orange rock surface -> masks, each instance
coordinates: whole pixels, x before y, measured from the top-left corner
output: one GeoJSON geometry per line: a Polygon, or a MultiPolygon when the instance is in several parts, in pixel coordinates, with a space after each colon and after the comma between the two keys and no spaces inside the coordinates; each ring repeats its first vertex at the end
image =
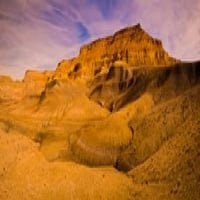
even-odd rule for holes
{"type": "Polygon", "coordinates": [[[99,39],[84,46],[80,50],[80,54],[76,58],[69,60],[65,60],[60,62],[56,70],[56,77],[67,77],[88,76],[95,75],[99,73],[103,73],[107,71],[112,64],[117,61],[122,61],[132,66],[141,66],[145,65],[152,66],[160,66],[171,65],[179,61],[169,56],[167,52],[163,49],[161,41],[157,39],[152,38],[149,34],[145,32],[139,24],[123,29],[117,32],[113,35],[105,38],[99,39]]]}

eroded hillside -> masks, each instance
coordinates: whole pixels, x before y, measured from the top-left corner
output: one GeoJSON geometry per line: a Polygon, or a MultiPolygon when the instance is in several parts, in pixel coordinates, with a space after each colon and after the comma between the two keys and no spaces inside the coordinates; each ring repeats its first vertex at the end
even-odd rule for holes
{"type": "Polygon", "coordinates": [[[81,48],[80,53],[76,58],[61,61],[55,71],[49,72],[43,72],[27,71],[23,80],[17,82],[6,76],[0,76],[0,199],[5,200],[22,199],[35,199],[39,200],[50,199],[86,199],[136,199],[140,200],[147,199],[168,200],[172,199],[191,200],[200,199],[200,149],[200,62],[184,63],[169,56],[167,52],[163,49],[161,41],[151,37],[138,25],[121,30],[111,36],[97,40],[81,48]]]}

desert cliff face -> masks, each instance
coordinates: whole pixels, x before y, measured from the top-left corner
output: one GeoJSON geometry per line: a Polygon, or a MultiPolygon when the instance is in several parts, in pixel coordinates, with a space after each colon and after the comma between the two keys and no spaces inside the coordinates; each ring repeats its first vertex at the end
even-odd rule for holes
{"type": "Polygon", "coordinates": [[[0,103],[3,104],[9,104],[11,102],[16,101],[20,101],[23,96],[24,93],[23,88],[23,84],[21,82],[17,81],[13,81],[10,77],[6,76],[0,76],[0,103]]]}
{"type": "Polygon", "coordinates": [[[200,62],[184,63],[172,57],[163,49],[161,41],[152,38],[138,25],[118,31],[112,36],[100,39],[82,47],[79,56],[70,60],[62,60],[53,72],[45,72],[27,71],[22,82],[14,81],[10,77],[0,76],[0,199],[4,200],[23,199],[34,199],[41,200],[48,199],[57,200],[71,199],[75,200],[102,199],[114,200],[119,199],[132,199],[141,200],[145,199],[168,200],[195,200],[200,199],[199,187],[200,183],[200,75],[200,62]]]}
{"type": "Polygon", "coordinates": [[[25,89],[25,95],[30,96],[35,96],[40,95],[43,90],[44,90],[46,83],[48,83],[48,81],[50,81],[54,74],[54,72],[46,71],[45,72],[33,71],[27,70],[29,71],[26,71],[23,81],[25,89]]]}
{"type": "Polygon", "coordinates": [[[146,66],[144,65],[153,66],[160,66],[171,65],[179,61],[175,59],[170,57],[164,49],[163,49],[161,41],[153,38],[141,28],[140,23],[135,26],[126,28],[121,30],[117,32],[112,36],[100,39],[93,42],[89,44],[84,46],[80,49],[80,53],[78,57],[71,60],[62,61],[56,70],[56,77],[66,77],[89,76],[91,79],[91,76],[107,72],[112,64],[117,61],[122,61],[132,66],[146,66]]]}

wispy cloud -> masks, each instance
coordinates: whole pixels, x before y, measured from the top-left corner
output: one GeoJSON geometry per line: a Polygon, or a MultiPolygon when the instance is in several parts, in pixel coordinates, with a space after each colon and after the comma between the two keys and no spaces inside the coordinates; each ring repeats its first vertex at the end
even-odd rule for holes
{"type": "Polygon", "coordinates": [[[152,35],[162,40],[165,47],[172,56],[187,60],[193,60],[200,59],[200,0],[181,0],[177,1],[171,0],[166,1],[154,0],[59,0],[36,0],[32,1],[28,0],[0,0],[0,7],[0,74],[8,74],[17,77],[22,77],[24,73],[25,69],[31,68],[38,69],[55,69],[57,63],[64,58],[69,58],[78,54],[81,45],[97,38],[111,34],[121,28],[140,22],[145,29],[152,35]]]}
{"type": "Polygon", "coordinates": [[[141,0],[136,0],[139,14],[138,15],[138,19],[143,22],[144,27],[153,35],[160,38],[163,42],[167,50],[174,56],[184,60],[191,60],[200,59],[200,13],[200,1],[196,0],[186,1],[188,0],[183,0],[175,1],[171,0],[165,1],[153,0],[149,1],[141,0]]]}

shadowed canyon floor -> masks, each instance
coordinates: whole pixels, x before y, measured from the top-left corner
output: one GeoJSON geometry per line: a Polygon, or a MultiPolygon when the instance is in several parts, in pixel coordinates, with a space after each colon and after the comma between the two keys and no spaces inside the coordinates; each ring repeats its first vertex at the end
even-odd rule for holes
{"type": "Polygon", "coordinates": [[[160,41],[151,37],[138,25],[118,31],[112,36],[95,41],[81,48],[79,56],[70,60],[62,60],[55,71],[45,72],[27,71],[22,81],[13,81],[10,77],[0,76],[0,200],[26,199],[41,200],[49,199],[56,200],[70,199],[75,200],[103,199],[114,200],[142,200],[146,199],[159,200],[196,200],[200,199],[200,62],[185,63],[171,57],[164,50],[160,41]]]}

